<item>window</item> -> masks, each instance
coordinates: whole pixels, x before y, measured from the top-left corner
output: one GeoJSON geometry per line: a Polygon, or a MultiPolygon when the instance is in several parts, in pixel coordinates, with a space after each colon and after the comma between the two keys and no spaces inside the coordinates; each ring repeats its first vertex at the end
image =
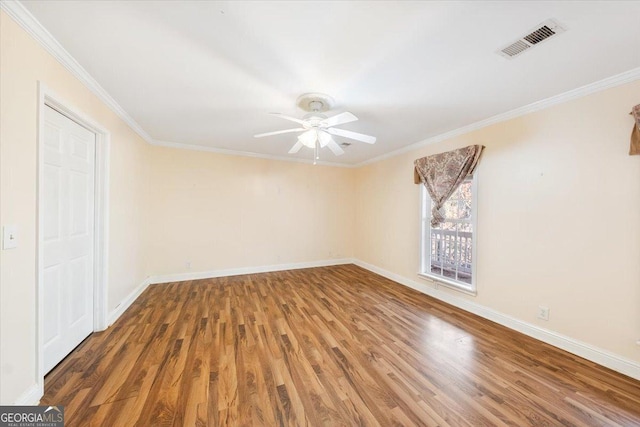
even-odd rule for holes
{"type": "Polygon", "coordinates": [[[425,188],[421,184],[422,228],[421,274],[435,280],[440,284],[469,292],[475,292],[474,268],[474,261],[475,241],[474,237],[476,210],[475,206],[476,180],[471,177],[464,181],[444,205],[445,219],[438,227],[431,227],[431,200],[425,188]]]}

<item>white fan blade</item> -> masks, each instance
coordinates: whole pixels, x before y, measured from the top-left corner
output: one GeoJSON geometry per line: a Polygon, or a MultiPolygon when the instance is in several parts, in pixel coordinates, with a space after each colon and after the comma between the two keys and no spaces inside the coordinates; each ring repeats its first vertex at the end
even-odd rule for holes
{"type": "Polygon", "coordinates": [[[290,154],[294,154],[298,152],[303,146],[303,144],[299,141],[297,141],[289,151],[288,153],[290,154]]]}
{"type": "Polygon", "coordinates": [[[330,127],[339,125],[352,122],[359,119],[353,114],[349,112],[344,112],[331,117],[321,122],[321,126],[326,127],[330,127]]]}
{"type": "Polygon", "coordinates": [[[327,147],[332,151],[334,155],[338,156],[344,154],[344,150],[331,138],[331,140],[327,143],[327,147]]]}
{"type": "Polygon", "coordinates": [[[255,138],[260,138],[262,137],[275,135],[287,133],[298,132],[304,131],[307,129],[301,128],[297,128],[295,129],[290,129],[278,131],[270,132],[259,134],[254,135],[255,138]]]}
{"type": "Polygon", "coordinates": [[[370,144],[376,143],[376,137],[371,136],[363,134],[342,129],[330,128],[326,131],[334,135],[340,136],[356,140],[370,144]]]}
{"type": "Polygon", "coordinates": [[[279,113],[268,113],[271,115],[282,118],[283,119],[295,122],[301,124],[305,123],[304,122],[303,120],[293,117],[289,116],[279,113]]]}

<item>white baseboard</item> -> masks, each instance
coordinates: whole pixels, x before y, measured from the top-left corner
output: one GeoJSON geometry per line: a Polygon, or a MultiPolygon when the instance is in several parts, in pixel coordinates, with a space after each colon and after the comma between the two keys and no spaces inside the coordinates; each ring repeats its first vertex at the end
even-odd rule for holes
{"type": "Polygon", "coordinates": [[[23,394],[16,399],[14,405],[19,406],[31,406],[38,405],[39,401],[43,394],[41,388],[38,384],[34,384],[26,390],[23,394]]]}
{"type": "Polygon", "coordinates": [[[354,263],[351,258],[341,259],[325,260],[297,263],[282,264],[274,265],[217,270],[201,272],[185,273],[167,275],[151,276],[146,279],[113,310],[109,314],[107,320],[108,326],[112,325],[131,305],[142,293],[151,284],[156,284],[221,277],[258,273],[327,266],[349,264],[354,263]]]}
{"type": "MultiPolygon", "coordinates": [[[[357,259],[336,259],[308,262],[252,267],[158,276],[153,276],[146,279],[117,307],[108,315],[108,325],[113,324],[131,305],[150,284],[163,283],[267,272],[348,264],[351,263],[403,285],[447,303],[559,348],[636,379],[640,380],[640,363],[630,360],[574,339],[520,320],[468,300],[431,287],[425,282],[419,282],[357,259]]],[[[15,401],[15,405],[37,405],[43,394],[41,385],[34,384],[15,401]]]]}
{"type": "Polygon", "coordinates": [[[147,278],[133,291],[113,310],[108,314],[107,325],[110,326],[119,318],[144,291],[148,287],[150,283],[150,278],[147,278]]]}
{"type": "Polygon", "coordinates": [[[148,281],[152,284],[156,284],[174,282],[203,279],[259,273],[298,269],[348,264],[354,263],[352,259],[348,258],[344,259],[335,259],[306,262],[271,265],[252,267],[247,267],[199,272],[193,272],[167,275],[151,276],[148,281]]]}
{"type": "Polygon", "coordinates": [[[424,283],[412,280],[405,277],[357,259],[353,259],[354,264],[375,273],[437,299],[524,334],[616,371],[636,379],[640,380],[640,363],[622,357],[607,351],[552,331],[548,330],[501,313],[487,307],[434,288],[424,283]]]}

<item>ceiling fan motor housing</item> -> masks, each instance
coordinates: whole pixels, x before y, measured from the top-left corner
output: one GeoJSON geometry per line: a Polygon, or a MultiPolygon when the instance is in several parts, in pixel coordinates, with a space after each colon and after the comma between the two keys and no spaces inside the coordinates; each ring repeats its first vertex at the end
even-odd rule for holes
{"type": "Polygon", "coordinates": [[[359,120],[356,116],[347,111],[328,117],[322,113],[332,109],[335,104],[334,99],[325,94],[317,93],[306,93],[297,98],[296,105],[303,110],[309,112],[301,119],[278,113],[270,113],[270,114],[299,124],[302,127],[253,135],[257,138],[288,133],[304,132],[298,136],[297,141],[289,151],[290,154],[295,154],[304,146],[314,149],[314,165],[319,156],[319,149],[327,147],[336,155],[342,155],[344,151],[333,138],[333,135],[358,140],[371,144],[375,143],[376,138],[371,136],[362,134],[344,129],[333,127],[359,120]]]}
{"type": "Polygon", "coordinates": [[[327,119],[327,116],[323,114],[313,112],[306,114],[303,118],[304,122],[303,127],[307,129],[322,127],[321,126],[322,121],[327,119]]]}
{"type": "Polygon", "coordinates": [[[306,93],[301,95],[297,98],[296,105],[303,110],[309,112],[315,113],[324,112],[332,109],[335,104],[334,99],[328,95],[320,93],[306,93]]]}

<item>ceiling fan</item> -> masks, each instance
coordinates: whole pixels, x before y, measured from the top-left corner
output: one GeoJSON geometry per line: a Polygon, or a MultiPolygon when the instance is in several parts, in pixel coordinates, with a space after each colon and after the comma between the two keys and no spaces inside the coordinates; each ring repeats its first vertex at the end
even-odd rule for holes
{"type": "Polygon", "coordinates": [[[297,100],[297,105],[304,110],[310,112],[301,119],[278,113],[269,114],[300,124],[300,127],[278,131],[264,133],[253,135],[257,138],[288,133],[304,132],[298,136],[297,141],[289,151],[289,155],[296,153],[304,146],[315,150],[314,163],[319,157],[320,148],[328,147],[336,155],[342,155],[344,151],[333,138],[334,135],[371,144],[376,143],[376,137],[334,127],[359,120],[356,116],[348,111],[329,117],[321,113],[329,110],[334,104],[333,99],[327,95],[316,93],[308,93],[300,96],[297,100]]]}

